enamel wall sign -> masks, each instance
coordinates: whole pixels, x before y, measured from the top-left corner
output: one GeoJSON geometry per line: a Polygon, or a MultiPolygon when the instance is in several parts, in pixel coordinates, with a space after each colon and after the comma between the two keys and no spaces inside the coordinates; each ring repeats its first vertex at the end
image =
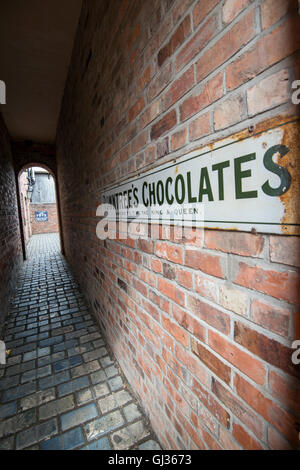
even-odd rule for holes
{"type": "Polygon", "coordinates": [[[116,209],[120,220],[125,209],[133,219],[137,209],[144,211],[145,223],[151,216],[151,222],[162,223],[171,215],[174,223],[193,226],[200,222],[204,227],[234,230],[284,234],[299,234],[300,222],[297,207],[299,196],[299,185],[297,178],[299,171],[299,121],[293,121],[239,140],[227,139],[186,155],[176,160],[160,166],[105,190],[102,195],[102,202],[112,204],[116,209]],[[181,215],[185,212],[184,221],[181,215]]]}

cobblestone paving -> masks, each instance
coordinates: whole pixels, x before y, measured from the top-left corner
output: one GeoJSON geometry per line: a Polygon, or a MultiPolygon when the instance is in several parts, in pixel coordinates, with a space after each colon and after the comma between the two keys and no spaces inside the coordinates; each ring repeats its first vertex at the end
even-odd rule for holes
{"type": "Polygon", "coordinates": [[[96,450],[119,449],[160,449],[154,434],[133,395],[115,360],[109,353],[99,329],[87,309],[83,298],[59,249],[59,239],[57,234],[33,235],[28,248],[29,259],[25,263],[20,275],[6,325],[4,340],[10,353],[5,366],[0,366],[0,449],[13,449],[66,450],[73,449],[96,450]]]}

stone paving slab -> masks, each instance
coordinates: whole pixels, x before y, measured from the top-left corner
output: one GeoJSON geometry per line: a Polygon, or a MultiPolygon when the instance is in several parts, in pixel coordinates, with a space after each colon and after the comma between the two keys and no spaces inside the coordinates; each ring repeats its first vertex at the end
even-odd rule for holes
{"type": "Polygon", "coordinates": [[[11,352],[4,367],[0,365],[0,450],[26,449],[49,450],[71,450],[161,449],[157,439],[130,388],[115,359],[110,353],[101,334],[100,329],[89,312],[82,295],[70,272],[67,263],[60,253],[58,234],[34,235],[30,241],[28,249],[29,257],[20,273],[5,329],[4,340],[11,352]]]}

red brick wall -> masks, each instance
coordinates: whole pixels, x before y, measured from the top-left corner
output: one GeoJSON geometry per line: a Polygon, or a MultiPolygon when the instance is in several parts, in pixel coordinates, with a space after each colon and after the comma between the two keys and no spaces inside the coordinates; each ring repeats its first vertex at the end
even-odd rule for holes
{"type": "Polygon", "coordinates": [[[44,233],[53,233],[59,231],[58,225],[57,208],[56,204],[46,203],[48,204],[30,204],[30,213],[31,223],[32,235],[44,233]],[[37,222],[35,219],[35,211],[48,211],[48,222],[37,222]]]}
{"type": "Polygon", "coordinates": [[[9,137],[4,122],[0,113],[0,334],[3,322],[7,313],[9,298],[12,292],[17,273],[22,261],[22,255],[18,216],[16,185],[9,137]]]}
{"type": "Polygon", "coordinates": [[[175,449],[285,449],[299,445],[296,423],[299,419],[299,370],[291,362],[291,340],[300,338],[298,254],[299,237],[205,230],[204,247],[175,241],[171,234],[168,240],[97,240],[95,212],[103,186],[221,138],[254,126],[255,130],[295,115],[296,111],[290,100],[291,81],[299,74],[299,19],[296,1],[207,0],[105,1],[88,0],[84,3],[64,97],[57,140],[57,160],[66,256],[84,291],[118,360],[144,407],[164,447],[175,449]]]}

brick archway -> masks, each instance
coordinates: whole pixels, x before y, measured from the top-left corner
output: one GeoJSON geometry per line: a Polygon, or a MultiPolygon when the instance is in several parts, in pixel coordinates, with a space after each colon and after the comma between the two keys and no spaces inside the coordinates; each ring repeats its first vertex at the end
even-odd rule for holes
{"type": "Polygon", "coordinates": [[[62,222],[60,206],[60,195],[58,185],[56,162],[55,146],[50,144],[37,144],[30,142],[12,142],[12,149],[16,183],[18,198],[18,209],[20,224],[21,235],[23,255],[24,260],[27,258],[26,253],[26,247],[22,219],[21,201],[20,197],[19,178],[23,171],[31,167],[39,167],[43,168],[49,172],[53,178],[55,183],[56,200],[61,248],[62,254],[64,254],[64,247],[62,229],[62,222]]]}
{"type": "Polygon", "coordinates": [[[23,141],[21,142],[13,142],[11,144],[14,163],[14,167],[16,175],[19,175],[20,171],[34,165],[42,167],[46,169],[57,179],[56,152],[55,145],[51,144],[35,143],[28,141],[23,141]]]}

